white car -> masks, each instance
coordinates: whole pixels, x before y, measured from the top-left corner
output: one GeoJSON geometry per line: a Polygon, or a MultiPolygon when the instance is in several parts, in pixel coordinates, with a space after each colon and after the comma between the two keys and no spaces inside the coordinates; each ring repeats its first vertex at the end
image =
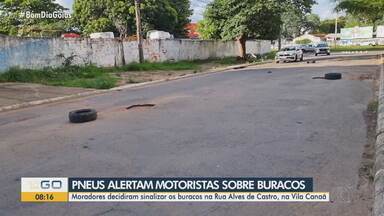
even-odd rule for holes
{"type": "Polygon", "coordinates": [[[315,49],[315,56],[317,56],[321,54],[329,55],[331,54],[330,49],[328,45],[329,44],[323,43],[321,43],[317,45],[315,49]]]}
{"type": "Polygon", "coordinates": [[[295,62],[299,61],[303,61],[304,57],[303,50],[298,46],[289,46],[284,48],[276,54],[276,59],[275,57],[276,63],[290,61],[295,61],[295,62]]]}

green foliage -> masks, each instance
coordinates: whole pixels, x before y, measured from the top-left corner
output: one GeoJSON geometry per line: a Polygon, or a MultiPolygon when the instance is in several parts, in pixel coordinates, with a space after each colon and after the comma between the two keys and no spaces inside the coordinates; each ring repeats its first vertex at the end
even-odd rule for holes
{"type": "Polygon", "coordinates": [[[206,20],[205,24],[211,28],[215,28],[212,35],[221,37],[221,39],[228,40],[236,39],[240,37],[255,38],[274,39],[279,29],[275,27],[280,25],[280,21],[278,15],[278,6],[273,2],[271,3],[263,1],[254,1],[246,0],[248,1],[226,0],[216,0],[209,4],[204,15],[206,20]]]}
{"type": "Polygon", "coordinates": [[[287,8],[287,10],[283,13],[281,18],[282,20],[281,30],[281,34],[283,38],[290,38],[292,39],[301,35],[302,33],[302,27],[305,21],[305,15],[302,13],[303,12],[292,5],[291,6],[287,8]]]}
{"type": "Polygon", "coordinates": [[[277,39],[280,31],[280,27],[282,23],[282,14],[287,11],[288,7],[293,8],[303,14],[308,13],[315,1],[311,0],[295,0],[291,1],[287,0],[280,1],[276,0],[262,1],[264,0],[245,0],[241,1],[235,0],[215,0],[208,5],[204,15],[204,20],[199,23],[199,31],[204,39],[224,39],[226,40],[237,39],[241,37],[248,38],[271,39],[277,39]]]}
{"type": "Polygon", "coordinates": [[[145,0],[147,1],[144,8],[142,13],[143,27],[143,31],[146,32],[150,30],[160,30],[170,32],[171,34],[175,33],[175,28],[177,21],[178,11],[172,5],[169,0],[145,0]]]}
{"type": "Polygon", "coordinates": [[[332,48],[331,49],[332,52],[336,52],[351,51],[382,51],[384,50],[384,46],[380,45],[381,46],[337,46],[335,49],[334,47],[332,48]]]}
{"type": "Polygon", "coordinates": [[[187,33],[187,32],[184,27],[192,21],[188,18],[193,14],[193,10],[191,10],[191,5],[190,0],[170,0],[172,6],[176,9],[177,15],[177,21],[175,25],[175,29],[173,33],[175,37],[185,37],[187,33]]]}
{"type": "Polygon", "coordinates": [[[53,68],[47,68],[39,70],[13,68],[8,71],[4,73],[0,74],[0,82],[20,82],[39,83],[47,85],[88,88],[105,89],[111,88],[115,86],[117,79],[112,77],[110,74],[105,72],[104,69],[93,66],[80,67],[76,66],[67,66],[69,67],[53,68]]]}
{"type": "Polygon", "coordinates": [[[384,16],[384,1],[382,0],[340,0],[336,8],[338,10],[343,10],[347,12],[347,13],[359,18],[360,21],[365,19],[365,22],[369,22],[373,24],[376,26],[378,21],[382,20],[384,16]]]}
{"type": "Polygon", "coordinates": [[[48,36],[60,34],[62,32],[67,28],[67,24],[64,20],[52,19],[43,19],[41,18],[29,19],[21,15],[27,12],[35,13],[39,13],[43,11],[51,13],[61,11],[67,10],[58,4],[53,0],[0,0],[0,33],[9,35],[32,36],[48,36]]]}
{"type": "Polygon", "coordinates": [[[320,18],[318,15],[314,14],[309,14],[305,16],[305,20],[303,26],[303,32],[307,32],[312,33],[316,31],[319,27],[321,23],[320,18]]]}
{"type": "MultiPolygon", "coordinates": [[[[80,29],[83,33],[88,34],[95,32],[111,31],[123,37],[135,34],[136,29],[134,0],[96,0],[92,1],[86,0],[76,0],[73,8],[74,10],[73,25],[80,29]]],[[[189,0],[142,0],[141,8],[142,12],[142,19],[143,31],[144,33],[150,30],[161,30],[169,32],[177,37],[181,37],[185,36],[184,26],[190,21],[188,17],[192,14],[189,0]]]]}
{"type": "Polygon", "coordinates": [[[281,32],[283,38],[288,38],[292,39],[301,35],[305,33],[306,32],[313,33],[311,32],[316,32],[320,25],[320,18],[318,15],[314,14],[306,14],[306,12],[301,11],[301,10],[293,5],[288,6],[285,11],[282,15],[282,23],[283,21],[281,32]]]}
{"type": "Polygon", "coordinates": [[[170,70],[176,70],[174,71],[181,70],[194,70],[199,69],[199,65],[197,62],[189,61],[180,61],[176,62],[170,62],[154,63],[146,62],[141,64],[139,63],[132,63],[112,70],[123,71],[148,71],[165,70],[163,71],[170,70]]]}
{"type": "Polygon", "coordinates": [[[368,105],[367,110],[367,111],[373,113],[377,113],[379,105],[379,102],[376,100],[371,101],[368,105]]]}
{"type": "MultiPolygon", "coordinates": [[[[335,26],[336,20],[334,19],[326,19],[322,21],[321,22],[319,28],[318,27],[317,32],[321,33],[325,33],[327,34],[336,32],[335,31],[335,26]]],[[[343,28],[346,27],[347,18],[343,16],[338,18],[338,32],[340,32],[342,27],[343,28]]]]}
{"type": "Polygon", "coordinates": [[[247,62],[236,57],[227,57],[223,58],[210,60],[214,62],[212,63],[223,65],[232,65],[245,63],[247,62]]]}
{"type": "MultiPolygon", "coordinates": [[[[350,28],[358,26],[362,27],[367,26],[374,26],[375,24],[373,22],[362,17],[356,16],[351,14],[347,14],[345,17],[345,26],[346,28],[350,28]]],[[[380,21],[378,21],[377,20],[376,25],[380,24],[380,21]]]]}
{"type": "Polygon", "coordinates": [[[102,17],[102,18],[95,19],[88,22],[84,28],[83,32],[88,35],[95,32],[105,32],[114,31],[114,29],[112,21],[110,19],[102,17]]]}
{"type": "Polygon", "coordinates": [[[305,45],[306,44],[310,44],[313,42],[309,39],[301,39],[303,40],[298,40],[297,39],[296,44],[300,44],[305,45]]]}
{"type": "Polygon", "coordinates": [[[220,39],[220,31],[212,20],[204,19],[198,22],[198,32],[200,33],[200,37],[203,39],[220,39]]]}

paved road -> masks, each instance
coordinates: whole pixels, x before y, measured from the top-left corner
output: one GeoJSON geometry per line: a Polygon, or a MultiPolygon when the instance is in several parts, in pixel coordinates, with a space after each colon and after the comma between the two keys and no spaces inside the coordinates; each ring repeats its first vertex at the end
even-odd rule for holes
{"type": "Polygon", "coordinates": [[[305,53],[304,56],[304,60],[328,60],[338,58],[343,58],[348,60],[352,60],[357,58],[356,57],[363,59],[370,59],[375,56],[380,55],[384,52],[382,51],[368,51],[364,52],[363,51],[359,52],[352,53],[342,52],[332,52],[331,55],[320,55],[316,56],[312,53],[305,53]]]}
{"type": "Polygon", "coordinates": [[[359,81],[360,74],[370,75],[378,69],[375,61],[332,61],[315,64],[294,63],[277,65],[273,64],[231,72],[212,74],[75,100],[41,106],[0,114],[0,215],[197,215],[367,215],[370,202],[354,198],[359,180],[358,172],[366,140],[366,125],[362,114],[370,100],[374,97],[370,80],[359,81]],[[152,204],[148,203],[134,204],[93,203],[75,204],[31,204],[19,202],[20,180],[22,176],[171,176],[298,176],[315,177],[315,191],[346,192],[350,198],[326,204],[311,203],[281,204],[276,203],[218,204],[213,203],[187,204],[152,204]],[[94,107],[100,111],[99,120],[91,123],[74,125],[67,123],[67,111],[84,107],[94,107]],[[312,76],[318,76],[331,71],[343,72],[346,78],[339,81],[313,80],[312,76]],[[156,103],[156,108],[127,110],[124,108],[137,103],[156,103]]]}

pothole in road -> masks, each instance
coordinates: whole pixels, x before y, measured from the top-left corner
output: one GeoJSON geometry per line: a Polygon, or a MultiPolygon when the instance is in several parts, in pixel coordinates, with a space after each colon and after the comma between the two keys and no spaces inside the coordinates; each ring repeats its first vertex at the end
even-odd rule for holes
{"type": "Polygon", "coordinates": [[[149,108],[157,106],[154,104],[136,104],[134,105],[133,105],[126,107],[126,110],[129,110],[137,108],[149,108]]]}
{"type": "Polygon", "coordinates": [[[374,80],[376,76],[375,74],[371,73],[369,74],[349,74],[345,77],[349,80],[356,80],[360,81],[369,80],[374,80]]]}

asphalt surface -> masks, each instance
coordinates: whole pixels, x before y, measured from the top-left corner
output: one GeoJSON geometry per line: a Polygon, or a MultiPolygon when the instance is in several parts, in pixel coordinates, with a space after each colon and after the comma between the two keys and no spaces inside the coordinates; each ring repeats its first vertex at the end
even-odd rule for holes
{"type": "Polygon", "coordinates": [[[356,61],[325,61],[317,64],[293,63],[276,65],[272,64],[232,72],[218,73],[131,89],[85,98],[8,112],[0,113],[0,215],[198,215],[368,215],[371,202],[358,198],[359,169],[368,130],[363,115],[368,103],[374,98],[371,80],[360,79],[361,74],[369,75],[379,70],[375,60],[356,61]],[[33,177],[37,176],[93,177],[129,177],[136,176],[157,177],[198,176],[313,177],[315,182],[315,191],[331,192],[332,203],[225,203],[160,203],[68,203],[46,204],[19,203],[20,177],[33,177]],[[88,107],[97,108],[100,118],[94,122],[76,125],[68,123],[68,111],[88,107]],[[343,72],[345,79],[337,81],[317,80],[311,78],[322,75],[327,72],[343,72]],[[156,107],[125,110],[129,105],[153,102],[156,107]],[[339,199],[341,193],[347,196],[339,199]]]}

